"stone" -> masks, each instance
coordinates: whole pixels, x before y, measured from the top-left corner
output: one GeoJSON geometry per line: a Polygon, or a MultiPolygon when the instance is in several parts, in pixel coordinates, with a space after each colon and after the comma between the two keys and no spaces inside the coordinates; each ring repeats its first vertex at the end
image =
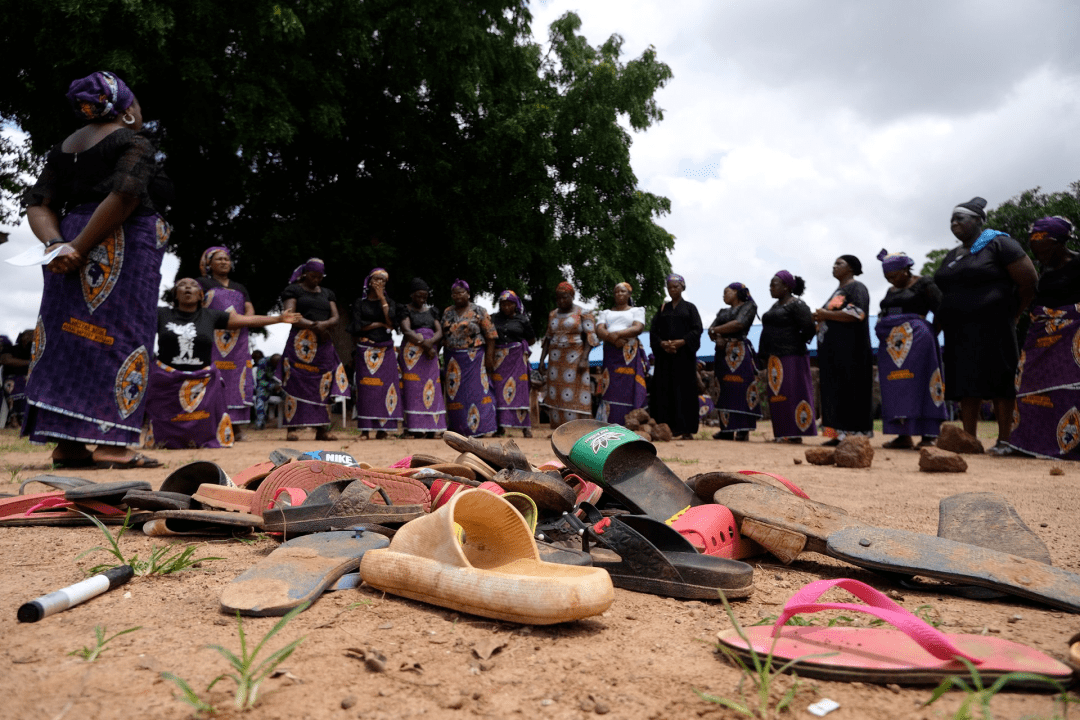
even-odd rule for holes
{"type": "Polygon", "coordinates": [[[803,463],[803,461],[797,458],[793,458],[793,462],[795,465],[799,465],[803,463]]]}
{"type": "Polygon", "coordinates": [[[835,448],[831,447],[810,447],[805,450],[806,461],[813,465],[831,465],[835,464],[835,448]]]}
{"type": "Polygon", "coordinates": [[[1061,476],[1065,474],[1063,468],[1059,466],[1055,466],[1050,469],[1049,474],[1052,476],[1061,476]]]}
{"type": "Polygon", "coordinates": [[[874,452],[867,437],[861,436],[849,436],[844,438],[835,450],[835,461],[837,466],[849,468],[869,468],[873,462],[874,452]]]}
{"type": "Polygon", "coordinates": [[[349,709],[356,705],[358,699],[354,696],[348,696],[341,700],[340,705],[342,709],[349,709]]]}
{"type": "Polygon", "coordinates": [[[670,427],[665,423],[658,423],[651,431],[651,436],[653,441],[668,442],[672,440],[673,436],[670,427]]]}
{"type": "Polygon", "coordinates": [[[645,430],[638,430],[634,432],[643,439],[651,442],[652,438],[651,434],[645,430]]]}
{"type": "Polygon", "coordinates": [[[967,472],[967,463],[959,454],[934,447],[925,447],[920,450],[919,469],[923,472],[967,472]]]}
{"type": "Polygon", "coordinates": [[[983,454],[985,450],[980,440],[963,430],[961,426],[951,423],[942,423],[940,433],[935,446],[946,451],[965,454],[983,454]]]}
{"type": "Polygon", "coordinates": [[[650,417],[647,410],[641,408],[637,408],[626,413],[624,420],[627,421],[627,427],[629,427],[629,422],[631,421],[636,423],[640,427],[649,423],[650,417]]]}
{"type": "Polygon", "coordinates": [[[629,417],[626,417],[623,424],[625,428],[635,431],[639,430],[641,427],[641,423],[636,420],[629,417]]]}

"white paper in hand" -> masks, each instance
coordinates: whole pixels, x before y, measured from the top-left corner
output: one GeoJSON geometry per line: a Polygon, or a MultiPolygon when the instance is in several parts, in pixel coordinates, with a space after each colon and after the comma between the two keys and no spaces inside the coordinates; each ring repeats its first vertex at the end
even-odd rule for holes
{"type": "Polygon", "coordinates": [[[25,267],[42,265],[48,265],[52,260],[61,255],[66,255],[75,252],[69,245],[64,244],[56,246],[51,250],[47,251],[45,246],[40,244],[30,248],[22,253],[7,259],[6,262],[16,266],[25,267]]]}

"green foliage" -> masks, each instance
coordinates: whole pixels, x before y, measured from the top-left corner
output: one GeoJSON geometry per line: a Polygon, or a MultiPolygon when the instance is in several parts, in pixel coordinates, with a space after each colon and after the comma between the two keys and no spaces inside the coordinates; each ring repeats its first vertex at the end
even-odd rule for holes
{"type": "Polygon", "coordinates": [[[90,519],[107,538],[109,546],[97,546],[81,553],[76,559],[80,559],[93,552],[104,551],[112,555],[119,562],[102,564],[91,567],[87,572],[90,576],[121,565],[130,565],[137,576],[169,575],[192,567],[199,563],[223,559],[219,557],[208,557],[194,558],[195,546],[190,544],[181,550],[175,550],[175,545],[166,545],[153,548],[148,558],[144,560],[140,559],[137,553],[127,558],[119,548],[119,540],[130,527],[131,510],[129,508],[123,523],[114,537],[105,525],[96,517],[81,513],[90,519]]]}
{"type": "Polygon", "coordinates": [[[639,306],[659,304],[674,238],[655,222],[671,209],[668,199],[640,190],[629,161],[630,135],[617,120],[639,133],[664,117],[653,95],[673,77],[651,47],[635,59],[624,59],[618,34],[593,47],[578,32],[582,21],[570,12],[553,23],[545,47],[533,42],[527,0],[464,0],[460,2],[376,0],[281,4],[273,0],[229,4],[206,0],[108,0],[96,3],[0,0],[5,22],[0,29],[5,48],[0,73],[15,80],[0,96],[0,118],[20,124],[41,153],[76,127],[62,94],[71,80],[94,70],[110,68],[131,84],[148,118],[156,119],[166,168],[178,189],[178,200],[168,213],[183,275],[194,273],[200,252],[211,244],[227,245],[260,313],[271,307],[294,267],[313,254],[332,264],[326,285],[336,291],[344,311],[359,292],[359,280],[374,265],[391,271],[390,294],[403,301],[409,277],[423,276],[434,289],[432,304],[447,305],[451,280],[463,276],[479,294],[516,289],[535,318],[552,308],[555,284],[570,274],[584,298],[607,297],[616,281],[632,282],[639,306]]]}
{"type": "MultiPolygon", "coordinates": [[[[236,613],[240,646],[239,655],[219,645],[208,646],[221,654],[232,668],[232,672],[223,673],[210,682],[206,690],[208,694],[217,682],[227,678],[233,680],[236,685],[234,702],[238,711],[252,708],[258,700],[260,684],[285,660],[291,655],[305,638],[296,639],[257,662],[257,658],[265,643],[311,604],[306,601],[281,618],[265,636],[252,648],[248,648],[240,612],[236,613]]],[[[193,706],[197,713],[212,713],[216,710],[210,703],[200,698],[185,680],[171,673],[163,672],[161,676],[177,685],[183,694],[178,698],[193,706]]]]}
{"type": "Polygon", "coordinates": [[[924,705],[929,706],[953,688],[963,691],[966,695],[955,715],[953,720],[971,720],[975,719],[974,710],[978,706],[982,720],[992,720],[989,704],[993,697],[1009,683],[1043,684],[1058,691],[1063,713],[1067,713],[1067,707],[1070,701],[1063,684],[1047,676],[1024,672],[1011,672],[1000,677],[990,686],[986,687],[976,667],[966,659],[957,657],[968,668],[971,679],[970,685],[960,676],[948,676],[934,690],[931,697],[924,705]]]}
{"type": "Polygon", "coordinates": [[[29,181],[39,173],[42,166],[41,157],[30,150],[29,138],[19,139],[0,134],[0,223],[13,225],[18,223],[18,209],[21,196],[28,186],[29,181]]]}
{"type": "Polygon", "coordinates": [[[740,671],[741,675],[737,688],[739,696],[738,701],[693,690],[702,699],[734,711],[742,716],[764,720],[789,709],[799,691],[808,689],[802,683],[796,674],[792,671],[792,681],[785,691],[780,687],[779,676],[789,670],[800,660],[826,656],[834,653],[811,655],[789,661],[774,669],[773,649],[763,658],[754,650],[744,630],[735,616],[725,595],[721,591],[720,596],[726,613],[738,635],[748,645],[751,663],[749,665],[723,643],[715,645],[740,671]],[[747,680],[752,685],[750,696],[743,690],[747,680]],[[779,692],[779,698],[773,698],[779,692]]]}
{"type": "Polygon", "coordinates": [[[69,656],[76,656],[81,657],[88,662],[94,662],[106,649],[106,645],[112,640],[121,635],[133,632],[142,628],[139,626],[132,627],[118,632],[106,638],[105,634],[108,629],[104,626],[95,626],[94,630],[95,634],[95,644],[93,647],[87,646],[75,651],[68,653],[69,656]]]}
{"type": "MultiPolygon", "coordinates": [[[[1069,184],[1069,190],[1060,192],[1044,193],[1039,186],[1023,192],[1000,205],[987,213],[988,217],[985,227],[1004,232],[1017,240],[1026,248],[1030,226],[1034,221],[1047,216],[1061,216],[1073,223],[1074,227],[1080,228],[1080,180],[1069,184]]],[[[920,270],[920,275],[932,275],[939,267],[949,249],[939,249],[927,252],[927,261],[920,270]]],[[[1080,242],[1075,238],[1068,243],[1071,249],[1080,251],[1080,242]]]]}

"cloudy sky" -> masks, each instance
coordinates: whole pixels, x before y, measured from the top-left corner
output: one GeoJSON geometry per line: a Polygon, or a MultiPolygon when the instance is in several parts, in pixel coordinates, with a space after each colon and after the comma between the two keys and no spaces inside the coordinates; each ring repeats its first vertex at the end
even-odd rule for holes
{"type": "MultiPolygon", "coordinates": [[[[980,194],[993,207],[1031,187],[1058,192],[1080,177],[1080,55],[1076,52],[1075,28],[1080,27],[1080,4],[1065,1],[893,2],[681,0],[677,3],[632,0],[533,0],[534,34],[545,43],[549,23],[571,9],[583,19],[581,31],[594,47],[616,32],[624,37],[626,58],[635,57],[651,44],[675,76],[657,95],[666,119],[646,132],[633,134],[632,162],[642,187],[671,199],[673,211],[659,222],[677,238],[671,264],[687,281],[686,298],[697,305],[706,323],[722,305],[722,287],[736,279],[749,285],[759,304],[768,307],[768,279],[781,268],[805,277],[807,303],[821,305],[835,286],[830,267],[838,254],[859,255],[867,271],[863,277],[875,305],[887,288],[874,257],[880,249],[903,250],[921,263],[927,251],[955,244],[947,224],[952,206],[980,194]]],[[[0,264],[4,287],[0,331],[10,335],[33,324],[40,292],[39,272],[0,264]]],[[[0,257],[12,256],[33,242],[23,225],[0,250],[0,257]]],[[[163,270],[171,281],[176,261],[163,270]]]]}

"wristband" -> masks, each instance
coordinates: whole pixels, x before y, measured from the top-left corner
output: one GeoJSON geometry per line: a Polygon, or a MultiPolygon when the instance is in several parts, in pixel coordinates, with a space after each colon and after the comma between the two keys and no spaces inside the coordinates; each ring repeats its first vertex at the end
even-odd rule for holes
{"type": "Polygon", "coordinates": [[[62,238],[57,237],[50,240],[45,243],[46,248],[51,247],[56,244],[61,244],[65,242],[62,238]]]}

